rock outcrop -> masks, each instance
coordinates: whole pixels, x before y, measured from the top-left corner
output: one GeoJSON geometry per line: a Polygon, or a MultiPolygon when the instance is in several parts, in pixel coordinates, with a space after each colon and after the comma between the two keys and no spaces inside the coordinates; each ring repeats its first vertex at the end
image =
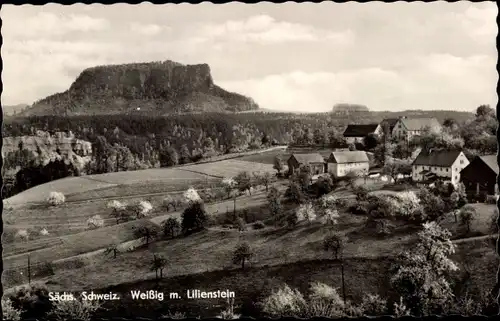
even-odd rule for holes
{"type": "Polygon", "coordinates": [[[160,62],[114,65],[93,67],[85,70],[80,74],[67,91],[52,95],[34,103],[32,107],[24,111],[22,115],[79,115],[133,113],[144,113],[158,115],[174,113],[202,112],[242,111],[259,109],[257,105],[252,99],[236,93],[229,92],[215,85],[211,73],[210,68],[207,64],[191,65],[184,65],[171,61],[160,62]]]}

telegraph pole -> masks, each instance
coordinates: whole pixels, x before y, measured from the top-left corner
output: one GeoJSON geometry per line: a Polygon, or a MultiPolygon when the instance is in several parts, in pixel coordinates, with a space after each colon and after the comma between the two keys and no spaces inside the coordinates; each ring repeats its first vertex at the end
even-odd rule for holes
{"type": "Polygon", "coordinates": [[[31,284],[31,276],[30,261],[30,254],[28,254],[28,282],[30,286],[31,284]]]}

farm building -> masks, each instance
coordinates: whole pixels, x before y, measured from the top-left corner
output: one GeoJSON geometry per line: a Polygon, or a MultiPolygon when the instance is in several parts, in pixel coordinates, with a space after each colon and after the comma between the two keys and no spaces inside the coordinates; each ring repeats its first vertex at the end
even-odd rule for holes
{"type": "Polygon", "coordinates": [[[386,118],[388,119],[384,119],[380,124],[380,128],[381,127],[383,133],[390,137],[392,134],[392,132],[397,123],[399,119],[400,118],[386,118]]]}
{"type": "Polygon", "coordinates": [[[421,135],[424,130],[429,129],[432,131],[441,131],[441,126],[436,118],[413,118],[401,117],[397,122],[394,127],[392,131],[392,136],[401,139],[406,139],[408,140],[415,136],[421,135]]]}
{"type": "Polygon", "coordinates": [[[326,163],[322,155],[318,153],[312,153],[310,154],[292,154],[286,163],[288,163],[289,173],[292,174],[298,169],[302,166],[306,165],[310,165],[311,174],[314,175],[323,174],[325,171],[326,163]]]}
{"type": "Polygon", "coordinates": [[[462,169],[469,165],[469,161],[462,151],[431,150],[429,151],[422,150],[415,160],[412,164],[412,181],[428,183],[438,180],[448,181],[455,185],[460,182],[460,173],[462,169]]]}
{"type": "Polygon", "coordinates": [[[355,124],[351,124],[353,125],[348,125],[343,134],[343,137],[346,139],[347,143],[361,143],[365,137],[371,134],[375,134],[380,135],[382,134],[382,129],[379,124],[361,124],[363,125],[355,124]]]}
{"type": "Polygon", "coordinates": [[[483,156],[478,156],[473,159],[468,166],[465,167],[461,172],[461,180],[464,184],[468,195],[471,196],[479,195],[481,193],[485,193],[488,195],[493,195],[498,193],[497,176],[499,172],[499,169],[496,155],[487,155],[483,156]]]}
{"type": "Polygon", "coordinates": [[[355,172],[361,174],[368,174],[369,168],[369,159],[365,151],[345,151],[343,152],[332,152],[329,157],[327,161],[328,165],[328,171],[337,177],[341,177],[345,175],[350,172],[355,172]]]}

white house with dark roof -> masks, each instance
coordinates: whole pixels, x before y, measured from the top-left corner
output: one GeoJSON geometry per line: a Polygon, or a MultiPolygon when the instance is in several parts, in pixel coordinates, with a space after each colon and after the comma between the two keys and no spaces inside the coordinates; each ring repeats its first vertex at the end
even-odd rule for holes
{"type": "Polygon", "coordinates": [[[451,182],[454,186],[460,182],[460,172],[469,165],[469,161],[462,151],[431,150],[427,151],[422,150],[412,164],[412,180],[418,182],[431,182],[439,179],[451,182]]]}
{"type": "Polygon", "coordinates": [[[435,118],[413,118],[401,117],[394,126],[392,130],[392,136],[401,139],[406,139],[408,140],[415,136],[421,135],[424,130],[428,128],[432,131],[440,131],[442,127],[438,120],[435,118]]]}
{"type": "Polygon", "coordinates": [[[317,153],[310,153],[308,154],[292,154],[287,162],[290,174],[293,174],[296,170],[305,165],[309,165],[310,169],[312,175],[316,175],[323,174],[325,171],[326,164],[325,160],[321,154],[317,153]]]}
{"type": "Polygon", "coordinates": [[[328,171],[338,178],[344,176],[350,172],[354,172],[360,174],[368,174],[369,170],[369,159],[365,151],[345,151],[341,152],[332,152],[327,160],[328,171]]]}
{"type": "Polygon", "coordinates": [[[365,137],[371,134],[381,135],[383,133],[380,124],[352,124],[348,125],[343,134],[343,136],[347,143],[362,143],[365,137]]]}

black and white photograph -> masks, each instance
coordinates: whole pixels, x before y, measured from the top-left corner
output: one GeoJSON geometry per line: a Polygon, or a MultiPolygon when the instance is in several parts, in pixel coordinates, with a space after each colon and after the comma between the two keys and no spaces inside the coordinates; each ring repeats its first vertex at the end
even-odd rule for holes
{"type": "Polygon", "coordinates": [[[1,5],[2,113],[3,295],[1,301],[3,320],[90,320],[116,317],[156,319],[213,318],[227,319],[277,317],[316,318],[458,315],[498,315],[500,310],[499,247],[497,103],[497,4],[493,2],[432,2],[260,3],[138,4],[91,4],[1,5]]]}

